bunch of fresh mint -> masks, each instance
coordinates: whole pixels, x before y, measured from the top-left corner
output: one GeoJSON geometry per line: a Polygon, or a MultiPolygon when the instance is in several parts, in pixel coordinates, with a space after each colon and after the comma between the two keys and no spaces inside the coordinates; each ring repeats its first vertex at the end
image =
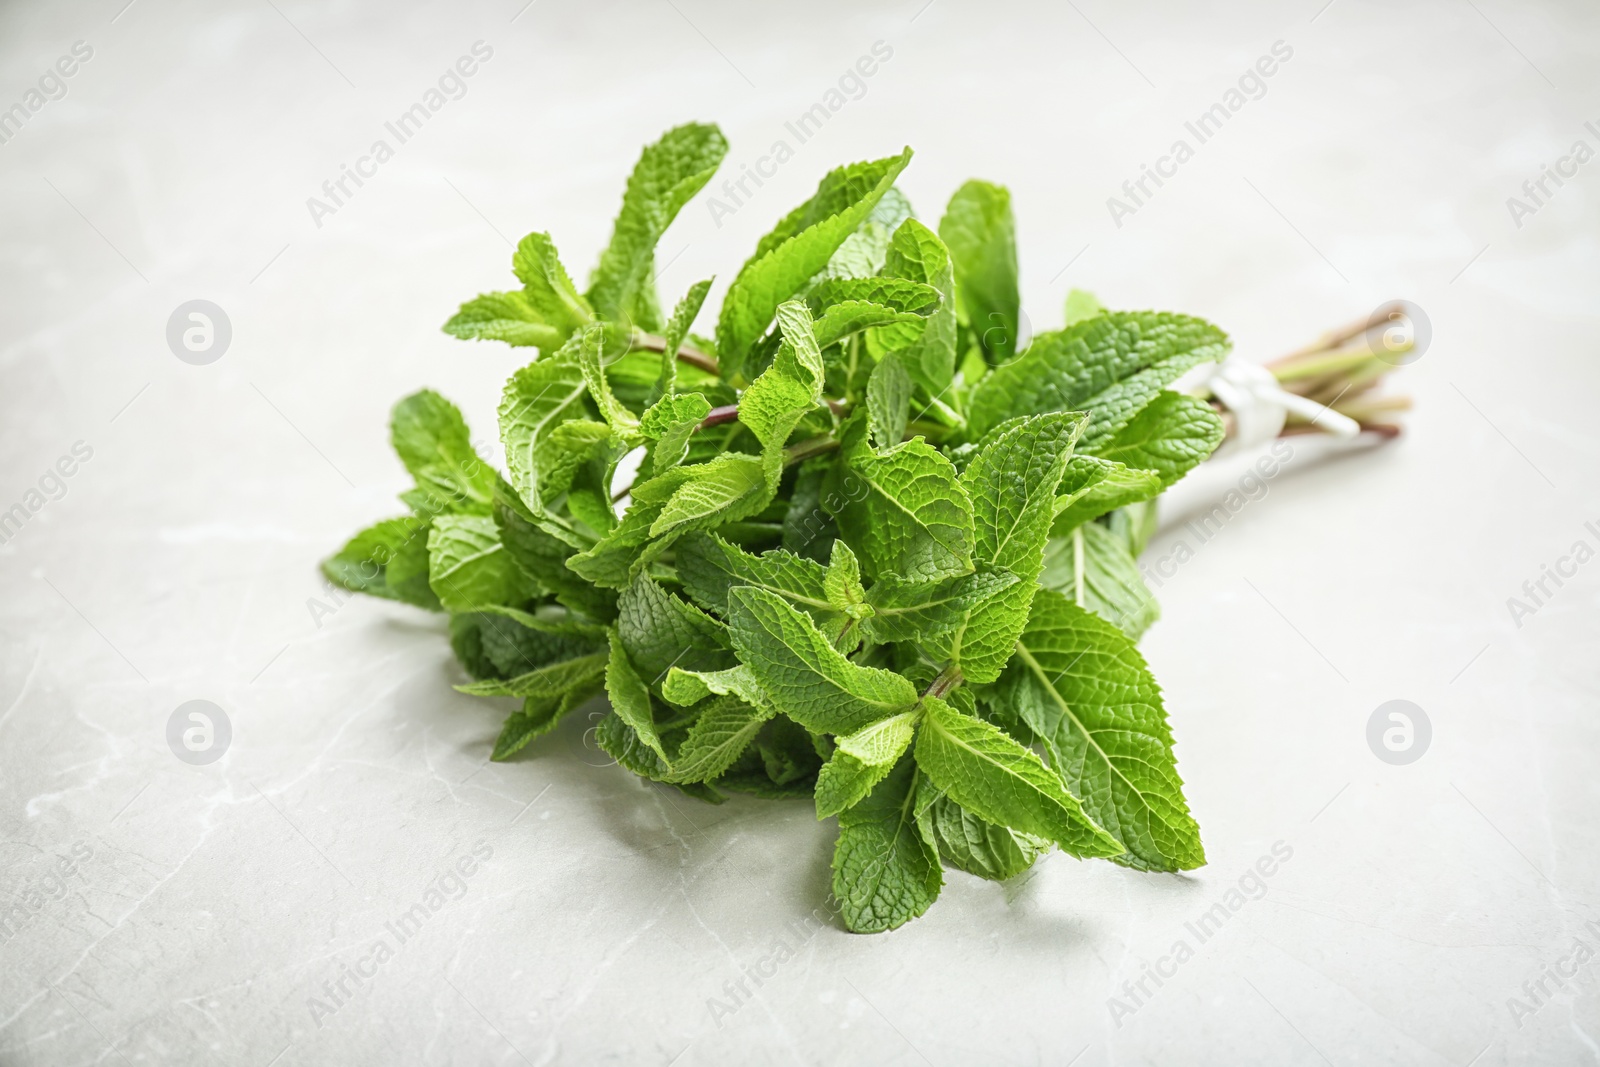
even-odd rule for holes
{"type": "Polygon", "coordinates": [[[730,792],[814,799],[818,818],[838,817],[832,891],[851,931],[884,931],[922,914],[941,891],[943,864],[998,881],[1018,875],[1052,847],[1142,870],[1183,871],[1205,862],[1197,827],[1186,806],[1159,689],[1134,643],[1157,611],[1133,561],[1151,530],[1150,501],[1214,450],[1224,431],[1208,403],[1164,388],[1190,368],[1225,355],[1228,337],[1206,321],[1169,312],[1109,312],[1083,292],[1068,297],[1065,327],[1021,343],[1013,216],[1005,189],[975,180],[957,190],[935,232],[893,186],[912,153],[837,168],[762,240],[727,288],[712,339],[690,333],[712,281],[695,283],[664,319],[654,285],[657,239],[723,160],[727,143],[714,125],[676,127],[643,151],[587,291],[575,288],[546,233],[525,236],[511,260],[521,289],[484,294],[463,305],[444,330],[538,351],[506,384],[498,412],[506,470],[480,461],[458,408],[431,390],[404,399],[393,412],[392,443],[417,484],[401,496],[411,513],[365,529],[324,566],[345,587],[448,614],[452,645],[479,696],[520,698],[492,753],[504,760],[603,691],[611,706],[595,731],[598,744],[629,771],[714,803],[730,792]]]}

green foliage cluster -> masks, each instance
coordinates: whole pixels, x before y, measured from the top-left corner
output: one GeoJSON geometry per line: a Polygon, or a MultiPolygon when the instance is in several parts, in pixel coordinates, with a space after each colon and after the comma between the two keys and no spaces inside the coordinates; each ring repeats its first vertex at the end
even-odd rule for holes
{"type": "Polygon", "coordinates": [[[995,880],[1016,876],[1053,847],[1147,871],[1185,870],[1205,862],[1198,830],[1184,799],[1160,691],[1134,644],[1156,610],[1133,561],[1150,532],[1151,500],[1214,450],[1223,428],[1208,404],[1166,388],[1187,369],[1225,355],[1227,336],[1205,321],[1171,312],[1111,311],[1075,290],[1060,329],[1021,339],[1014,222],[1007,190],[975,180],[957,190],[936,230],[918,220],[895,184],[912,152],[837,168],[763,239],[727,287],[711,338],[691,334],[712,282],[694,284],[664,317],[654,283],[657,240],[722,161],[727,143],[714,125],[676,127],[644,150],[629,180],[614,231],[585,292],[575,288],[547,233],[529,233],[512,256],[519,287],[467,301],[444,330],[538,351],[506,384],[498,412],[505,470],[480,460],[458,408],[431,390],[404,399],[393,412],[392,443],[416,484],[401,496],[410,513],[364,529],[324,566],[345,587],[448,614],[452,648],[474,681],[463,692],[519,700],[492,753],[505,760],[603,691],[610,701],[596,740],[625,769],[715,803],[729,793],[812,798],[819,819],[838,818],[832,889],[850,930],[887,931],[923,913],[939,894],[946,866],[995,880]],[[613,485],[628,456],[638,460],[631,487],[613,485]]]}

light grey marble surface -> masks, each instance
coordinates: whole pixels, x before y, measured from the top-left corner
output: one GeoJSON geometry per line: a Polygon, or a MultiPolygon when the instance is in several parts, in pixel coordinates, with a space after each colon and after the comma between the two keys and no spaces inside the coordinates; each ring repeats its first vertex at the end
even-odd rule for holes
{"type": "MultiPolygon", "coordinates": [[[[704,0],[435,4],[102,0],[0,9],[0,106],[10,107],[80,40],[93,53],[1,148],[0,509],[22,502],[75,443],[92,454],[0,549],[0,904],[18,903],[0,947],[0,1062],[7,1064],[1080,1064],[1555,1064],[1600,1060],[1597,718],[1600,563],[1587,563],[1520,620],[1506,602],[1600,528],[1598,163],[1588,163],[1519,221],[1505,202],[1581,141],[1600,149],[1600,18],[1591,6],[1491,0],[1142,6],[948,1],[770,7],[704,0]],[[916,147],[902,186],[928,218],[962,179],[981,174],[1015,190],[1026,309],[1047,330],[1069,286],[1093,287],[1112,306],[1177,308],[1217,320],[1250,358],[1270,358],[1395,296],[1414,299],[1432,318],[1432,347],[1397,383],[1418,400],[1403,441],[1281,475],[1160,586],[1164,616],[1142,645],[1165,689],[1187,787],[1212,862],[1188,877],[1147,876],[1054,855],[1021,884],[991,885],[955,872],[929,915],[888,936],[852,937],[825,919],[831,832],[802,803],[701,806],[606,766],[577,721],[506,766],[484,762],[504,708],[461,696],[439,618],[355,599],[326,614],[315,562],[362,524],[396,511],[404,473],[385,447],[388,406],[425,383],[457,399],[486,443],[511,350],[450,340],[437,329],[460,299],[508,282],[509,237],[547,228],[576,270],[593,263],[638,148],[670,124],[718,120],[733,142],[728,174],[788,140],[794,157],[727,218],[692,203],[661,245],[666,299],[712,272],[728,278],[760,234],[834,163],[916,147]],[[1116,225],[1106,205],[1279,40],[1293,57],[1139,209],[1116,225]],[[479,40],[493,51],[465,86],[331,215],[314,221],[306,205],[479,40]],[[1434,735],[1420,761],[1390,767],[1367,748],[1368,716],[1391,698],[1425,708],[1434,735]],[[173,309],[201,297],[226,310],[233,339],[214,364],[180,363],[164,340],[173,309]],[[181,763],[165,741],[173,710],[197,698],[225,709],[233,739],[217,763],[181,763]],[[805,144],[787,129],[879,41],[893,53],[805,144]],[[450,898],[402,943],[389,926],[433,891],[450,898]],[[1203,943],[1189,926],[1242,885],[1237,911],[1203,943]],[[1148,963],[1173,975],[1117,1011],[1148,963]]],[[[1150,548],[1157,559],[1191,536],[1179,523],[1150,548]]]]}

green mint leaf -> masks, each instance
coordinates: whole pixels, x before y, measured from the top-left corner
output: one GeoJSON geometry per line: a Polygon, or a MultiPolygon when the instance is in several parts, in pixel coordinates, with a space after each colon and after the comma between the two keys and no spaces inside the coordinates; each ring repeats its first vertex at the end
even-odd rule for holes
{"type": "Polygon", "coordinates": [[[941,794],[924,775],[920,781],[917,802],[918,820],[925,837],[934,843],[942,860],[951,866],[989,880],[1004,881],[1025,871],[1051,847],[1048,840],[1017,832],[979,817],[941,794]]]}
{"type": "Polygon", "coordinates": [[[774,714],[770,707],[752,706],[732,697],[719,697],[713,699],[690,728],[687,736],[677,753],[664,780],[675,782],[699,782],[710,781],[725,772],[750,745],[763,725],[774,714]]]}
{"type": "Polygon", "coordinates": [[[816,330],[818,344],[825,348],[860,330],[898,325],[907,341],[914,341],[929,318],[939,310],[942,299],[940,291],[932,286],[915,280],[883,277],[831,279],[819,284],[807,294],[807,303],[818,315],[816,330]]]}
{"type": "Polygon", "coordinates": [[[1124,540],[1100,523],[1086,523],[1074,529],[1067,537],[1051,539],[1046,555],[1046,567],[1038,582],[1046,588],[1057,591],[1070,600],[1113,624],[1136,641],[1159,616],[1159,604],[1148,588],[1124,540]]]}
{"type": "Polygon", "coordinates": [[[1051,411],[1087,411],[1093,417],[1079,448],[1094,453],[1173,380],[1200,363],[1219,359],[1228,351],[1227,335],[1202,319],[1164,312],[1110,312],[1078,322],[1062,330],[1037,336],[1020,357],[998,368],[979,382],[971,397],[968,415],[970,432],[977,437],[1012,417],[1051,411]]]}
{"type": "Polygon", "coordinates": [[[609,635],[609,648],[605,679],[605,686],[613,710],[635,733],[641,741],[665,761],[668,757],[656,730],[650,692],[633,667],[617,630],[613,628],[609,635]]]}
{"type": "Polygon", "coordinates": [[[596,652],[591,654],[550,665],[505,680],[488,680],[457,686],[459,692],[477,696],[503,696],[544,699],[557,698],[574,691],[587,691],[600,684],[606,669],[608,653],[596,652]]]}
{"type": "Polygon", "coordinates": [[[547,233],[534,232],[527,235],[520,241],[513,255],[513,271],[524,286],[522,296],[541,321],[554,328],[559,338],[556,345],[544,345],[540,347],[558,347],[576,330],[593,320],[593,312],[586,300],[578,294],[560,260],[553,243],[547,233]]]}
{"type": "Polygon", "coordinates": [[[419,545],[423,562],[422,573],[426,575],[426,545],[430,523],[419,518],[405,516],[382,521],[358,533],[337,553],[322,562],[322,571],[330,581],[346,589],[435,609],[439,606],[438,600],[424,580],[421,587],[401,585],[395,581],[394,565],[398,557],[410,550],[414,555],[419,545]]]}
{"type": "Polygon", "coordinates": [[[912,390],[912,382],[905,368],[894,354],[888,354],[876,365],[868,381],[867,398],[869,437],[874,448],[882,454],[899,445],[905,436],[912,390]]]}
{"type": "Polygon", "coordinates": [[[719,526],[745,518],[762,510],[772,500],[772,491],[762,458],[739,453],[727,453],[707,463],[680,469],[691,473],[661,508],[649,529],[649,537],[656,538],[719,526]]]}
{"type": "Polygon", "coordinates": [[[506,553],[520,570],[532,583],[550,590],[559,604],[597,619],[609,619],[615,615],[616,594],[585,580],[568,568],[567,561],[577,551],[575,543],[584,542],[557,520],[547,516],[537,518],[503,502],[496,505],[495,518],[506,553]]]}
{"type": "Polygon", "coordinates": [[[790,298],[826,266],[832,255],[868,214],[909,162],[912,154],[908,148],[899,155],[830,173],[814,198],[780,223],[780,231],[787,230],[780,239],[764,238],[755,255],[738,273],[725,297],[717,328],[717,348],[724,377],[738,380],[750,349],[772,320],[779,305],[790,298]]]}
{"type": "Polygon", "coordinates": [[[895,763],[869,764],[841,750],[836,750],[819,771],[813,793],[816,816],[819,821],[841,813],[855,806],[871,793],[874,787],[894,769],[895,763]]]}
{"type": "Polygon", "coordinates": [[[717,126],[691,123],[674,128],[644,149],[629,179],[612,237],[593,275],[587,297],[599,316],[615,321],[628,317],[643,318],[637,313],[642,301],[647,310],[656,304],[652,268],[656,244],[683,206],[707,183],[726,154],[728,145],[717,126]]]}
{"type": "Polygon", "coordinates": [[[858,422],[841,450],[841,464],[831,473],[826,500],[838,504],[835,516],[843,536],[857,548],[868,576],[895,574],[909,579],[931,580],[972,570],[973,519],[970,501],[949,460],[920,438],[907,441],[880,455],[870,448],[858,422]]]}
{"type": "Polygon", "coordinates": [[[867,765],[880,766],[893,766],[909,747],[920,715],[919,707],[872,724],[848,735],[841,736],[836,739],[837,750],[847,754],[867,765]]]}
{"type": "Polygon", "coordinates": [[[872,616],[872,609],[866,602],[866,595],[862,584],[859,560],[843,540],[835,540],[823,583],[829,604],[852,621],[872,616]]]}
{"type": "Polygon", "coordinates": [[[649,576],[639,575],[619,597],[617,627],[619,637],[629,659],[645,683],[652,688],[660,686],[672,667],[698,671],[705,670],[715,671],[732,666],[734,662],[724,628],[695,606],[668,592],[649,576]]]}
{"type": "Polygon", "coordinates": [[[640,431],[655,442],[651,452],[649,469],[651,476],[662,473],[683,462],[689,451],[690,439],[711,409],[711,405],[702,394],[695,393],[665,395],[641,416],[640,431]]]}
{"type": "Polygon", "coordinates": [[[1160,476],[1154,471],[1131,469],[1120,463],[1095,457],[1074,455],[1069,462],[1058,489],[1056,512],[1050,531],[1052,537],[1062,537],[1077,527],[1113,510],[1154,498],[1162,489],[1160,476]]]}
{"type": "Polygon", "coordinates": [[[1131,639],[1103,620],[1090,615],[1057,593],[1039,593],[1016,657],[1001,683],[1003,694],[1044,743],[1052,764],[1082,801],[1084,812],[1122,842],[1128,852],[1114,858],[1120,863],[1143,870],[1188,870],[1205,864],[1199,833],[1183,796],[1160,691],[1131,639]]]}
{"type": "Polygon", "coordinates": [[[752,587],[736,587],[729,594],[728,630],[741,661],[751,670],[778,710],[813,731],[838,734],[851,733],[872,723],[910,709],[916,703],[917,693],[909,681],[891,671],[854,664],[839,653],[809,618],[776,594],[752,587]]]}
{"type": "Polygon", "coordinates": [[[632,442],[639,433],[639,418],[615,397],[606,375],[607,330],[602,325],[591,325],[581,333],[576,353],[577,361],[588,391],[606,422],[617,435],[632,442]]]}
{"type": "Polygon", "coordinates": [[[1011,357],[1017,348],[1020,305],[1014,222],[1009,191],[1004,187],[973,179],[960,187],[951,199],[939,226],[939,235],[953,259],[958,315],[974,336],[990,363],[999,363],[1011,357]]]}
{"type": "Polygon", "coordinates": [[[694,284],[675,307],[663,334],[664,341],[657,381],[650,395],[652,403],[675,392],[678,366],[677,353],[683,345],[715,278],[709,278],[694,284]]]}
{"type": "Polygon", "coordinates": [[[779,549],[752,556],[714,535],[692,534],[678,543],[676,561],[678,576],[689,596],[704,608],[725,617],[730,613],[729,591],[738,586],[751,586],[779,595],[795,607],[809,614],[825,634],[836,637],[845,624],[845,617],[830,598],[827,568],[779,549]]]}
{"type": "Polygon", "coordinates": [[[532,346],[547,350],[558,348],[565,339],[560,329],[547,323],[530,303],[524,293],[516,291],[496,291],[482,294],[461,304],[458,310],[442,327],[443,332],[461,339],[502,341],[514,346],[532,346]]]}
{"type": "Polygon", "coordinates": [[[959,479],[972,501],[974,520],[974,558],[1007,569],[1031,585],[1042,565],[1042,553],[1054,514],[1056,493],[1074,446],[1087,421],[1081,414],[1057,412],[1023,419],[1007,425],[983,441],[959,479]]]}
{"type": "Polygon", "coordinates": [[[569,617],[559,619],[537,616],[512,608],[499,606],[485,608],[477,612],[452,616],[452,627],[460,620],[472,620],[477,632],[477,643],[483,655],[494,668],[494,677],[511,677],[561,661],[593,653],[605,640],[605,628],[569,617]]]}
{"type": "Polygon", "coordinates": [[[1098,456],[1130,467],[1158,472],[1163,488],[1170,487],[1213,452],[1222,441],[1224,429],[1221,419],[1210,404],[1196,397],[1165,391],[1159,394],[1112,437],[1098,449],[1098,456]]]}
{"type": "Polygon", "coordinates": [[[391,420],[391,440],[395,450],[420,487],[447,503],[451,510],[486,513],[492,502],[496,476],[492,467],[481,459],[473,448],[466,423],[456,406],[433,390],[423,390],[406,398],[395,406],[391,420]]]}
{"type": "Polygon", "coordinates": [[[1064,307],[1065,317],[1064,326],[1069,326],[1103,313],[1107,310],[1092,293],[1074,287],[1067,295],[1064,307]]]}
{"type": "Polygon", "coordinates": [[[1124,848],[1081,810],[1080,802],[1067,791],[1059,775],[1041,762],[1039,757],[988,722],[962,713],[936,697],[923,699],[924,712],[915,747],[916,764],[938,788],[966,808],[989,821],[1053,841],[1070,854],[1081,857],[1119,855],[1124,848]]]}
{"type": "Polygon", "coordinates": [[[882,643],[928,641],[967,624],[975,608],[1018,584],[1020,580],[1017,575],[1005,570],[981,570],[969,574],[929,582],[909,581],[891,575],[880,578],[867,593],[867,602],[873,613],[863,624],[872,640],[882,643]]]}
{"type": "Polygon", "coordinates": [[[503,761],[509,759],[534,739],[553,730],[567,714],[599,693],[600,689],[594,678],[586,684],[574,687],[554,697],[527,697],[521,710],[508,717],[491,753],[491,761],[503,761]]]}
{"type": "Polygon", "coordinates": [[[734,696],[747,704],[770,708],[771,702],[751,671],[741,665],[718,671],[698,671],[674,666],[669,669],[661,687],[663,698],[674,705],[690,707],[713,695],[734,696]]]}
{"type": "Polygon", "coordinates": [[[924,913],[937,897],[944,881],[936,852],[917,824],[914,801],[918,776],[916,765],[908,758],[890,772],[864,800],[839,814],[840,832],[834,854],[832,888],[847,929],[858,933],[879,932],[895,928],[924,913]]]}
{"type": "Polygon", "coordinates": [[[546,497],[553,498],[566,490],[579,463],[588,460],[590,451],[582,446],[585,439],[591,449],[597,442],[595,427],[610,430],[586,419],[590,408],[583,374],[576,362],[559,354],[530,364],[513,373],[503,389],[498,415],[510,484],[530,507],[539,508],[546,497]],[[583,423],[588,427],[575,441],[575,431],[562,428],[583,423]],[[557,430],[564,431],[560,438],[553,437],[557,430]]]}
{"type": "Polygon", "coordinates": [[[933,287],[941,297],[939,307],[923,323],[888,326],[869,335],[874,346],[886,352],[896,352],[913,381],[933,397],[941,396],[949,387],[954,372],[957,342],[957,313],[953,263],[948,249],[935,233],[914,219],[907,219],[894,232],[883,269],[886,275],[923,283],[933,287]]]}
{"type": "Polygon", "coordinates": [[[446,515],[435,519],[428,538],[429,584],[443,606],[451,612],[469,611],[486,606],[521,603],[534,592],[526,578],[504,550],[497,525],[492,517],[475,515],[446,515]]]}

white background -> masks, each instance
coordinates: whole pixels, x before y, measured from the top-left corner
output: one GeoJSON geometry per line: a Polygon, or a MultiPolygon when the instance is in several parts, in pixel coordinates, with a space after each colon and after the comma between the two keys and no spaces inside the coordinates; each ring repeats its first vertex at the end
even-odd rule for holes
{"type": "Polygon", "coordinates": [[[789,1063],[866,1064],[1489,1064],[1600,1060],[1599,959],[1519,1021],[1507,1002],[1581,940],[1600,953],[1596,769],[1600,563],[1590,563],[1518,627],[1505,603],[1599,524],[1597,161],[1516,227],[1505,202],[1580,139],[1600,150],[1600,16],[1585,6],[1482,0],[1130,5],[950,1],[769,6],[705,0],[435,4],[105,1],[8,5],[0,14],[0,106],[10,106],[79,39],[94,55],[0,152],[0,510],[18,501],[77,440],[94,454],[0,552],[0,903],[28,896],[77,842],[93,855],[0,949],[0,1060],[7,1064],[789,1063]],[[1165,615],[1142,644],[1167,696],[1181,767],[1211,865],[1182,878],[1051,857],[1023,884],[994,885],[954,872],[929,915],[887,936],[791,932],[826,901],[832,832],[801,802],[703,806],[604,766],[577,718],[515,763],[484,765],[504,707],[459,695],[440,617],[357,599],[316,623],[307,601],[326,597],[315,563],[367,522],[395,513],[407,478],[385,444],[390,404],[426,384],[456,399],[485,443],[513,349],[446,338],[437,327],[465,297],[510,284],[508,240],[547,228],[577,275],[595,262],[639,146],[687,119],[720,122],[733,145],[724,174],[756,160],[878,40],[893,56],[731,219],[691,203],[660,246],[665,301],[712,272],[729,279],[759,236],[834,164],[916,148],[901,185],[926,220],[971,175],[1014,190],[1026,311],[1038,331],[1056,326],[1068,287],[1093,288],[1109,306],[1180,309],[1216,320],[1250,359],[1269,359],[1394,297],[1415,300],[1432,319],[1432,347],[1393,384],[1417,399],[1402,441],[1281,475],[1159,589],[1165,615]],[[1294,57],[1152,200],[1117,228],[1105,203],[1280,39],[1294,57]],[[305,205],[479,39],[494,57],[320,229],[305,205]],[[1293,858],[1133,1016],[1114,1021],[1108,1003],[1279,840],[1293,858]],[[494,852],[466,888],[328,1019],[308,1004],[480,840],[494,852]],[[232,718],[233,746],[217,764],[192,768],[167,749],[167,717],[189,699],[214,700],[232,718]],[[216,364],[184,365],[164,342],[170,312],[193,297],[225,308],[234,340],[216,364]],[[1389,767],[1366,746],[1368,715],[1397,697],[1426,709],[1434,741],[1418,763],[1389,767]],[[730,1020],[709,1005],[783,937],[795,951],[730,1020]]]}

